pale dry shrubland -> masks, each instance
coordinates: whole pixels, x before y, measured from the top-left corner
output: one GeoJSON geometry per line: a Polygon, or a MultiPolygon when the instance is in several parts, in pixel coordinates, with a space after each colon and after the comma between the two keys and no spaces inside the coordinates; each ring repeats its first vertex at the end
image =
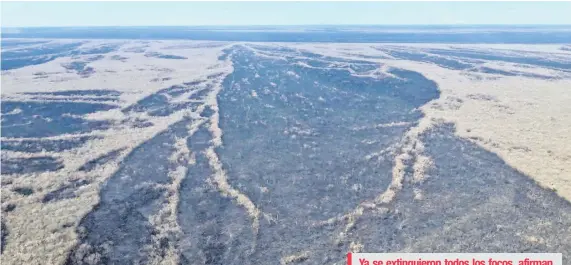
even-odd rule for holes
{"type": "MultiPolygon", "coordinates": [[[[336,242],[345,240],[357,220],[367,210],[377,211],[385,209],[383,205],[391,202],[402,187],[406,169],[410,167],[412,172],[411,183],[421,184],[428,176],[426,173],[434,164],[431,158],[423,152],[424,146],[420,136],[436,124],[453,123],[457,128],[456,135],[475,142],[479,145],[497,154],[511,166],[529,176],[542,186],[556,191],[559,196],[571,201],[571,133],[571,90],[571,81],[569,73],[555,69],[496,61],[486,61],[481,65],[505,71],[514,71],[551,77],[551,79],[543,79],[518,76],[500,76],[496,74],[471,73],[467,71],[451,70],[431,63],[403,60],[365,58],[361,55],[391,56],[370,47],[393,48],[419,50],[430,48],[450,49],[458,48],[492,52],[513,50],[529,52],[538,52],[547,57],[553,56],[560,60],[562,56],[569,61],[570,54],[561,54],[558,45],[502,45],[388,44],[381,45],[361,44],[331,44],[324,48],[317,48],[310,44],[291,45],[299,49],[329,56],[350,59],[377,62],[388,72],[392,68],[400,68],[418,72],[437,83],[441,94],[439,98],[431,101],[419,109],[425,114],[419,124],[408,131],[401,142],[389,148],[365,156],[367,160],[374,158],[382,159],[389,154],[395,158],[393,162],[392,183],[379,196],[359,205],[352,212],[314,224],[319,226],[345,222],[346,226],[337,238],[336,242]],[[351,55],[343,51],[348,48],[353,50],[351,55]]],[[[422,185],[413,188],[414,200],[423,200],[422,185]]]]}
{"type": "Polygon", "coordinates": [[[450,49],[455,48],[511,55],[525,53],[535,53],[536,56],[557,61],[570,61],[571,53],[560,50],[560,45],[476,44],[348,44],[324,44],[322,49],[310,44],[296,44],[291,47],[329,56],[377,62],[386,67],[391,67],[417,71],[438,84],[442,96],[421,108],[426,118],[455,123],[457,129],[456,134],[461,137],[474,140],[483,147],[498,154],[509,164],[537,181],[540,185],[555,190],[561,196],[571,201],[571,140],[569,128],[571,128],[571,79],[569,73],[541,66],[488,60],[484,60],[482,65],[504,71],[514,71],[549,76],[554,79],[543,79],[520,76],[503,76],[446,69],[430,63],[405,60],[375,59],[363,58],[362,55],[374,55],[387,56],[387,54],[371,47],[409,49],[416,51],[426,49],[450,49]],[[473,94],[485,95],[497,99],[497,101],[474,99],[473,94]],[[351,55],[346,54],[345,49],[351,49],[351,55]],[[430,106],[445,106],[436,108],[430,106]]]}
{"type": "Polygon", "coordinates": [[[297,263],[305,261],[309,256],[309,251],[304,251],[299,253],[283,257],[280,260],[280,264],[284,265],[297,263]]]}
{"type": "MultiPolygon", "coordinates": [[[[122,160],[135,148],[165,130],[171,125],[185,118],[195,119],[196,127],[204,123],[199,114],[204,110],[205,102],[194,111],[187,108],[167,116],[152,116],[145,113],[122,112],[121,108],[127,107],[148,96],[168,87],[198,80],[208,80],[209,75],[231,72],[231,65],[217,59],[224,47],[187,49],[170,49],[163,53],[187,57],[189,60],[172,60],[145,57],[143,53],[129,52],[127,48],[145,46],[145,52],[161,51],[165,43],[156,42],[151,45],[141,45],[134,41],[126,41],[121,49],[105,54],[104,58],[88,63],[96,72],[85,78],[65,70],[61,65],[82,59],[82,56],[58,58],[46,63],[3,72],[2,81],[2,95],[5,100],[33,101],[32,95],[20,94],[26,92],[52,92],[72,90],[91,90],[98,89],[120,91],[119,101],[110,102],[120,108],[81,115],[82,119],[112,121],[112,128],[80,134],[66,134],[36,139],[69,139],[81,136],[97,136],[78,148],[56,152],[27,153],[23,152],[3,152],[3,158],[26,158],[48,155],[56,158],[65,165],[60,171],[1,176],[3,181],[11,181],[10,187],[32,187],[34,193],[28,196],[19,195],[2,185],[2,204],[16,204],[16,210],[2,215],[9,232],[7,246],[1,258],[7,264],[63,264],[68,252],[77,242],[76,227],[81,219],[99,200],[99,186],[118,169],[122,160]],[[48,193],[73,180],[86,180],[90,183],[75,190],[75,197],[42,204],[42,198],[48,193]],[[83,165],[97,157],[118,149],[122,150],[118,157],[88,172],[77,170],[83,165]],[[139,128],[121,124],[124,120],[138,118],[151,122],[151,126],[139,128]],[[34,79],[37,72],[49,73],[46,78],[34,79]],[[124,60],[114,60],[113,56],[120,56],[124,60]],[[165,78],[160,82],[152,82],[157,78],[165,78]]],[[[172,173],[171,207],[164,209],[164,221],[159,215],[153,220],[164,234],[176,229],[175,218],[177,186],[185,171],[185,167],[177,167],[172,173]]],[[[95,103],[88,100],[67,100],[63,96],[43,97],[43,102],[64,101],[95,103]]],[[[189,151],[182,147],[176,160],[190,160],[189,151]]],[[[190,91],[176,98],[177,102],[187,102],[189,95],[196,91],[190,91]]],[[[108,42],[94,41],[85,43],[86,48],[108,42]]],[[[209,105],[215,106],[215,94],[209,98],[209,105]]],[[[6,138],[1,140],[18,140],[18,138],[6,138]]],[[[197,130],[193,128],[190,133],[197,130]]]]}
{"type": "Polygon", "coordinates": [[[559,195],[571,201],[571,161],[568,156],[571,152],[571,139],[569,131],[571,127],[571,94],[568,89],[571,85],[571,79],[545,80],[520,77],[504,77],[492,80],[472,80],[453,71],[427,64],[406,61],[393,61],[392,65],[418,71],[439,84],[442,96],[433,102],[448,106],[450,98],[459,98],[463,101],[458,108],[433,108],[429,106],[422,107],[427,117],[441,119],[456,124],[456,135],[473,140],[483,147],[498,154],[509,164],[534,179],[542,186],[556,190],[559,195]]]}
{"type": "MultiPolygon", "coordinates": [[[[105,103],[118,108],[75,116],[90,121],[111,121],[110,128],[78,134],[64,134],[26,139],[44,140],[72,139],[82,136],[94,136],[82,146],[59,152],[35,152],[2,151],[2,158],[54,157],[64,165],[59,171],[2,175],[2,183],[11,182],[10,187],[32,187],[33,193],[25,197],[2,185],[2,205],[15,204],[17,209],[2,216],[10,233],[7,238],[8,245],[1,258],[7,264],[62,264],[78,240],[76,229],[81,219],[98,203],[100,186],[118,170],[122,161],[137,147],[166,130],[175,123],[185,119],[191,121],[186,137],[177,138],[170,160],[169,183],[164,185],[167,192],[167,202],[161,210],[150,218],[150,223],[158,230],[151,245],[144,247],[149,251],[152,264],[165,264],[178,261],[180,249],[173,245],[183,235],[176,219],[180,186],[197,154],[185,144],[201,127],[207,129],[211,138],[204,154],[212,171],[209,182],[221,196],[227,197],[248,214],[254,236],[259,234],[261,215],[278,223],[237,186],[233,186],[217,150],[224,147],[218,98],[224,76],[234,71],[229,60],[222,61],[217,58],[230,44],[223,44],[208,48],[187,48],[202,42],[170,41],[156,41],[145,43],[134,41],[116,41],[121,47],[88,64],[96,71],[86,78],[67,70],[62,65],[89,59],[87,55],[59,58],[46,63],[3,72],[2,85],[3,100],[26,101],[105,103]],[[121,111],[162,89],[198,80],[205,81],[195,86],[187,86],[185,92],[175,96],[161,95],[171,104],[197,103],[196,109],[186,108],[161,117],[144,112],[121,111]],[[96,89],[114,90],[120,93],[115,101],[100,101],[100,96],[84,96],[72,100],[63,96],[45,96],[39,100],[21,92],[49,92],[96,89]],[[87,180],[88,184],[75,190],[75,197],[42,204],[46,194],[76,180],[87,180]],[[119,149],[118,156],[90,171],[79,170],[84,164],[119,149]],[[171,239],[165,254],[156,252],[163,238],[171,239]],[[137,119],[150,123],[148,127],[133,127],[129,122],[137,119]],[[157,54],[179,56],[189,59],[156,59],[157,54]],[[201,92],[208,92],[202,99],[188,99],[201,92]],[[207,107],[212,112],[207,118],[202,115],[207,107]],[[46,73],[46,78],[35,78],[39,72],[46,73]]],[[[420,108],[424,116],[419,122],[399,121],[354,127],[353,131],[407,127],[403,137],[391,146],[364,156],[363,160],[393,160],[389,184],[374,197],[367,198],[347,213],[313,224],[319,226],[343,223],[335,242],[350,241],[349,248],[354,251],[364,249],[363,244],[349,236],[358,221],[367,211],[380,215],[386,214],[407,180],[414,184],[414,200],[424,200],[422,185],[435,163],[427,153],[421,136],[438,125],[450,122],[456,125],[456,134],[497,154],[510,165],[526,174],[543,186],[554,189],[562,197],[571,201],[571,98],[569,73],[542,67],[486,60],[481,66],[507,71],[515,71],[553,77],[548,79],[498,75],[447,69],[431,63],[392,59],[383,49],[422,51],[429,48],[449,49],[455,47],[480,51],[516,54],[520,51],[539,52],[557,58],[571,55],[551,45],[463,45],[427,44],[410,45],[390,44],[305,44],[272,44],[339,58],[371,62],[379,68],[359,73],[349,68],[349,63],[339,63],[322,69],[347,69],[352,76],[374,78],[399,78],[390,71],[400,68],[418,72],[438,84],[441,96],[420,108]]],[[[267,87],[277,88],[278,84],[271,82],[265,87],[247,88],[248,95],[256,100],[271,93],[267,87]]],[[[282,61],[287,57],[260,51],[245,44],[240,45],[258,57],[282,61]]],[[[308,251],[283,256],[280,263],[289,264],[309,259],[308,251]]],[[[283,132],[291,136],[320,136],[309,129],[293,126],[283,132]]],[[[82,49],[89,49],[108,43],[104,41],[88,41],[82,49]]],[[[271,189],[259,186],[263,193],[271,193],[271,189]]],[[[362,141],[371,144],[375,143],[374,137],[362,141]]],[[[294,94],[297,98],[308,100],[303,94],[294,94]]],[[[316,68],[304,63],[297,63],[301,67],[316,68]]],[[[24,140],[4,137],[1,140],[24,140]]],[[[352,189],[359,190],[360,185],[353,185],[352,189]]],[[[533,236],[520,235],[534,241],[533,236]]],[[[291,76],[301,77],[292,71],[291,76]]],[[[320,96],[316,101],[325,102],[320,96]]],[[[10,114],[19,114],[14,109],[10,114]]]]}

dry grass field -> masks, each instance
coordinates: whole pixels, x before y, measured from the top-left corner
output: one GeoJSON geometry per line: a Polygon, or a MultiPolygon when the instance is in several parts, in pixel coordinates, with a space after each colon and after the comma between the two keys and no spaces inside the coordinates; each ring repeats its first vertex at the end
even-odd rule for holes
{"type": "Polygon", "coordinates": [[[562,252],[565,259],[571,252],[571,51],[560,45],[507,45],[260,43],[195,41],[75,40],[10,40],[2,49],[1,197],[2,211],[2,264],[343,264],[345,252],[562,252]]]}

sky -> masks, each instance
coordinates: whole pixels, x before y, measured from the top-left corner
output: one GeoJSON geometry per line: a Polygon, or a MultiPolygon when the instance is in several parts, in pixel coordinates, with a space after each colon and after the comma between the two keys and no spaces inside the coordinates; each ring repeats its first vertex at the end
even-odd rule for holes
{"type": "Polygon", "coordinates": [[[377,25],[462,24],[571,24],[571,2],[84,2],[7,2],[1,1],[1,27],[83,26],[169,26],[230,25],[356,25],[360,24],[377,25]]]}

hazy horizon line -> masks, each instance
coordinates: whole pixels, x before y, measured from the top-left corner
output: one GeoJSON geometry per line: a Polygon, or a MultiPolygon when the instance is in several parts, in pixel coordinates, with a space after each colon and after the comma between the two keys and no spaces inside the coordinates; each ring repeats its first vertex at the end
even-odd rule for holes
{"type": "Polygon", "coordinates": [[[457,24],[236,24],[232,25],[222,24],[219,25],[215,24],[187,25],[76,25],[68,25],[62,26],[58,25],[38,26],[0,26],[0,28],[64,28],[71,27],[75,28],[82,27],[98,27],[102,28],[107,27],[280,27],[303,26],[370,26],[393,27],[422,27],[445,26],[469,26],[467,27],[474,26],[571,26],[571,23],[567,24],[552,24],[548,23],[544,24],[462,24],[457,24]]]}

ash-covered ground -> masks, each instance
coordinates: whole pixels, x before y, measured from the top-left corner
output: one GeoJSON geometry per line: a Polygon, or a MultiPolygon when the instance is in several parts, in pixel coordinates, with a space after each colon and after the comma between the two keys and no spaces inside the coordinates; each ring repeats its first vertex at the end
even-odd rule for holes
{"type": "Polygon", "coordinates": [[[2,262],[9,264],[344,264],[347,251],[372,252],[561,252],[567,265],[571,251],[571,53],[566,45],[333,44],[212,42],[200,41],[42,40],[4,39],[2,50],[1,162],[2,181],[2,262]]]}

